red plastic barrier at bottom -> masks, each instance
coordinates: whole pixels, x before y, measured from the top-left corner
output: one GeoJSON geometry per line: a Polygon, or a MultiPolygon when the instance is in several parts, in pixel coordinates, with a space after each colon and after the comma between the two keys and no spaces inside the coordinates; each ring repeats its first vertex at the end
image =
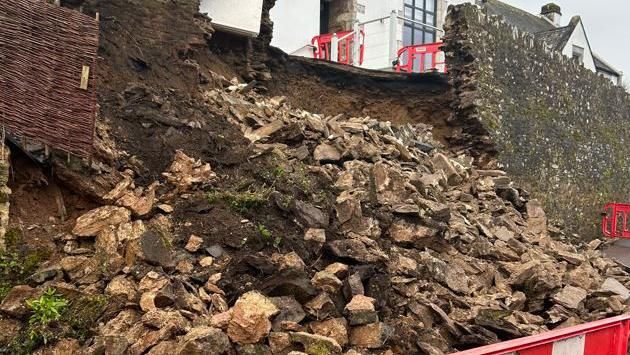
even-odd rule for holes
{"type": "Polygon", "coordinates": [[[515,355],[627,355],[628,338],[630,327],[630,314],[621,316],[584,324],[572,327],[555,330],[536,335],[456,353],[458,355],[500,355],[504,354],[515,355]]]}

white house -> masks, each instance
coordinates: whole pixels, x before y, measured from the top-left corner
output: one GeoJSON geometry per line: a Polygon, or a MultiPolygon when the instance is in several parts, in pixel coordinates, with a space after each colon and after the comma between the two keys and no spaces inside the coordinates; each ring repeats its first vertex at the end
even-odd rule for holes
{"type": "Polygon", "coordinates": [[[525,32],[533,34],[535,38],[545,42],[548,47],[552,50],[560,52],[567,57],[572,58],[581,63],[584,67],[609,79],[618,86],[623,84],[623,73],[612,66],[592,51],[586,30],[580,16],[573,16],[567,25],[562,25],[562,16],[561,9],[558,5],[551,3],[543,6],[539,16],[517,8],[498,0],[476,0],[478,5],[486,9],[488,13],[500,16],[508,23],[525,32]]]}
{"type": "Polygon", "coordinates": [[[361,66],[370,69],[390,70],[397,51],[404,46],[437,42],[443,34],[442,29],[446,13],[447,1],[443,0],[278,0],[271,12],[271,17],[274,22],[274,31],[272,44],[291,54],[312,57],[311,41],[314,36],[353,30],[357,25],[365,34],[364,62],[361,66]]]}

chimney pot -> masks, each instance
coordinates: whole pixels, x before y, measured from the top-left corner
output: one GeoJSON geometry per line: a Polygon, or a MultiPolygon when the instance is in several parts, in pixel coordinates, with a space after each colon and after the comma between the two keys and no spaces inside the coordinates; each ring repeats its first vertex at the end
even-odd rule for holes
{"type": "Polygon", "coordinates": [[[561,7],[558,5],[554,3],[550,3],[545,5],[544,5],[541,10],[541,16],[543,16],[550,20],[555,26],[559,26],[562,14],[561,11],[561,7]]]}

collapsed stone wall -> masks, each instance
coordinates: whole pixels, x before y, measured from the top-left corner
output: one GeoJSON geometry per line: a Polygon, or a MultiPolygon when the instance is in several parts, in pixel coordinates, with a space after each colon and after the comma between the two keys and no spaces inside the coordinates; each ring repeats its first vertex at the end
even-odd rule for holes
{"type": "Polygon", "coordinates": [[[498,164],[543,202],[554,217],[563,218],[570,230],[587,237],[595,236],[599,210],[606,201],[627,201],[630,194],[630,167],[627,163],[630,149],[626,143],[630,130],[627,119],[630,115],[630,99],[624,90],[558,53],[552,52],[542,43],[473,5],[450,7],[446,25],[445,50],[455,97],[453,107],[456,120],[470,123],[462,136],[468,138],[478,155],[498,157],[498,164]]]}

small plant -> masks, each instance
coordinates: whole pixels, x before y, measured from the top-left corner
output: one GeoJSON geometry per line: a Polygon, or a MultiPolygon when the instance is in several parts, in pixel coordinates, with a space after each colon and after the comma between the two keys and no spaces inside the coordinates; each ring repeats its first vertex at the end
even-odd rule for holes
{"type": "Polygon", "coordinates": [[[280,245],[282,242],[282,238],[279,236],[274,237],[272,233],[267,227],[262,224],[258,224],[258,231],[260,235],[265,242],[267,244],[271,244],[274,248],[278,249],[280,245]]]}
{"type": "Polygon", "coordinates": [[[273,237],[272,233],[264,225],[260,224],[258,226],[258,231],[262,238],[267,241],[271,240],[273,237]]]}
{"type": "Polygon", "coordinates": [[[48,328],[48,325],[52,322],[58,321],[68,306],[68,301],[61,295],[59,295],[55,289],[49,288],[37,299],[27,301],[27,305],[33,313],[29,319],[29,339],[33,342],[40,340],[46,345],[53,335],[48,328]]]}
{"type": "Polygon", "coordinates": [[[241,192],[223,191],[214,191],[207,194],[207,199],[209,203],[214,204],[222,201],[228,203],[231,208],[240,212],[244,212],[250,209],[264,206],[267,202],[271,190],[265,189],[241,192]]]}

